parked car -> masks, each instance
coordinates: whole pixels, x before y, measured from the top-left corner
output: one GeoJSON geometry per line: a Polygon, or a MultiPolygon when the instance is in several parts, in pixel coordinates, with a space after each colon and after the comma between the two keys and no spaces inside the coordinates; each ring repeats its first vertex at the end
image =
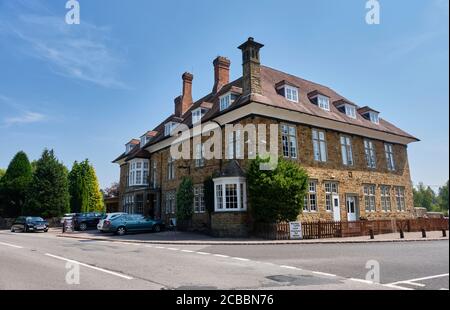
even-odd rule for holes
{"type": "Polygon", "coordinates": [[[75,230],[79,230],[84,231],[90,228],[96,228],[98,223],[102,219],[103,215],[102,213],[96,213],[90,212],[92,213],[76,213],[73,217],[73,226],[75,230]]]}
{"type": "Polygon", "coordinates": [[[126,213],[121,212],[118,212],[114,213],[108,213],[104,215],[102,219],[101,219],[97,225],[97,229],[101,232],[105,232],[103,229],[103,228],[105,221],[110,221],[115,218],[122,215],[126,215],[126,213]]]}
{"type": "Polygon", "coordinates": [[[147,231],[160,232],[164,227],[164,223],[160,220],[155,220],[149,217],[145,217],[141,215],[131,214],[124,214],[114,217],[109,220],[104,220],[102,228],[102,231],[107,232],[115,233],[119,235],[124,235],[130,232],[142,232],[147,231]]]}
{"type": "Polygon", "coordinates": [[[21,216],[17,218],[16,218],[11,227],[11,232],[33,232],[40,231],[47,232],[49,227],[49,225],[47,221],[46,221],[40,217],[26,216],[21,216]]]}

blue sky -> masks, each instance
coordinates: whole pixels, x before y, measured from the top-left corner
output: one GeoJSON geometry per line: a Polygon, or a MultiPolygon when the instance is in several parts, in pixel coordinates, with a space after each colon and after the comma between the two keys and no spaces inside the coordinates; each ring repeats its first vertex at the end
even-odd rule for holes
{"type": "Polygon", "coordinates": [[[433,185],[443,184],[448,178],[449,164],[449,81],[448,0],[413,0],[381,1],[381,25],[365,24],[365,0],[328,1],[231,0],[223,1],[201,0],[178,1],[118,0],[79,0],[81,11],[81,25],[65,25],[65,0],[0,0],[0,166],[5,168],[18,150],[25,150],[31,159],[37,159],[45,147],[54,148],[58,157],[70,167],[74,160],[90,159],[95,165],[102,187],[118,180],[119,168],[110,162],[124,150],[124,143],[152,128],[173,111],[173,99],[181,93],[181,74],[186,71],[194,72],[194,98],[199,98],[211,90],[213,83],[212,61],[217,55],[227,56],[232,62],[232,79],[242,73],[240,52],[236,47],[250,36],[266,45],[261,54],[263,64],[329,86],[360,105],[369,105],[381,111],[381,116],[422,140],[409,146],[409,157],[413,181],[433,185]]]}

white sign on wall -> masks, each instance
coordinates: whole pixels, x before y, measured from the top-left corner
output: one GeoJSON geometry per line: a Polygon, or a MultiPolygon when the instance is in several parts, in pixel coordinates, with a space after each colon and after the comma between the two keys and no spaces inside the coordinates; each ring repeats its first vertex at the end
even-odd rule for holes
{"type": "Polygon", "coordinates": [[[290,239],[302,239],[302,229],[301,222],[291,222],[289,223],[290,227],[290,239]]]}

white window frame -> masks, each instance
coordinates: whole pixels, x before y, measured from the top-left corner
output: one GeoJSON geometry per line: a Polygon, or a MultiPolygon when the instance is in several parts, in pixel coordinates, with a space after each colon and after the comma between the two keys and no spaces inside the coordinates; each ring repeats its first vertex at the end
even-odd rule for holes
{"type": "Polygon", "coordinates": [[[371,213],[377,212],[376,211],[376,201],[375,197],[376,193],[376,186],[372,184],[367,184],[363,186],[364,197],[365,205],[365,211],[371,213]]]}
{"type": "Polygon", "coordinates": [[[168,157],[167,168],[167,180],[174,180],[175,178],[175,159],[174,159],[170,156],[168,157]]]}
{"type": "Polygon", "coordinates": [[[281,129],[282,145],[283,149],[282,150],[284,158],[288,158],[297,159],[298,157],[297,132],[297,130],[296,126],[292,125],[285,124],[281,124],[281,129]]]}
{"type": "Polygon", "coordinates": [[[364,144],[366,163],[367,167],[372,169],[376,169],[376,153],[375,146],[372,140],[366,139],[364,140],[364,144]]]}
{"type": "Polygon", "coordinates": [[[314,129],[312,129],[312,136],[313,146],[314,160],[318,162],[327,162],[328,157],[327,154],[327,149],[326,134],[324,130],[314,129]]]}
{"type": "Polygon", "coordinates": [[[339,195],[339,184],[336,182],[335,182],[328,181],[324,183],[325,191],[325,198],[326,196],[325,203],[325,208],[327,212],[333,212],[333,198],[332,200],[333,195],[339,195]]]}
{"type": "Polygon", "coordinates": [[[406,211],[405,194],[405,187],[399,186],[395,186],[394,189],[395,193],[396,203],[397,212],[404,212],[406,211]]]}
{"type": "Polygon", "coordinates": [[[352,140],[350,136],[345,135],[341,135],[340,139],[341,149],[341,153],[343,165],[348,166],[353,166],[354,164],[353,155],[352,144],[352,140]]]}
{"type": "Polygon", "coordinates": [[[156,161],[152,161],[151,165],[151,180],[153,188],[156,188],[157,186],[157,163],[156,161]]]}
{"type": "Polygon", "coordinates": [[[204,196],[204,186],[205,185],[202,184],[194,186],[194,213],[198,214],[205,213],[206,211],[204,196]]]}
{"type": "Polygon", "coordinates": [[[223,111],[227,109],[231,106],[232,102],[232,100],[231,93],[227,93],[219,98],[220,106],[220,111],[223,111]]]}
{"type": "Polygon", "coordinates": [[[317,183],[319,183],[315,180],[310,180],[308,184],[308,190],[305,196],[304,202],[303,211],[306,212],[316,213],[317,211],[318,200],[317,193],[317,183]]]}
{"type": "Polygon", "coordinates": [[[128,183],[129,186],[144,186],[148,185],[148,178],[145,177],[149,175],[149,160],[147,159],[134,159],[129,162],[128,183]]]}
{"type": "Polygon", "coordinates": [[[226,177],[222,178],[214,179],[214,206],[215,212],[243,212],[247,211],[247,198],[246,179],[242,177],[226,177]],[[226,195],[227,185],[236,185],[237,208],[227,208],[227,197],[226,195]]]}
{"type": "Polygon", "coordinates": [[[372,123],[376,124],[379,124],[379,113],[371,111],[367,113],[369,114],[369,119],[372,123]]]}
{"type": "Polygon", "coordinates": [[[195,167],[197,168],[204,167],[205,165],[205,160],[204,156],[205,152],[205,144],[199,143],[195,145],[195,167]]]}
{"type": "Polygon", "coordinates": [[[167,191],[165,194],[165,214],[168,215],[172,215],[176,214],[176,191],[167,191]]]}
{"type": "Polygon", "coordinates": [[[206,109],[204,108],[200,107],[195,109],[192,111],[192,123],[195,124],[201,121],[202,118],[206,112],[206,109]]]}
{"type": "Polygon", "coordinates": [[[299,101],[299,89],[295,87],[288,85],[284,85],[284,90],[285,98],[288,100],[292,102],[298,103],[299,101]]]}
{"type": "Polygon", "coordinates": [[[385,146],[385,152],[387,164],[387,169],[390,171],[395,171],[396,169],[394,155],[394,151],[393,144],[385,143],[384,148],[385,146]]]}
{"type": "Polygon", "coordinates": [[[381,191],[380,198],[381,196],[380,202],[381,200],[381,206],[382,212],[390,212],[392,211],[391,194],[391,186],[385,185],[381,185],[380,188],[380,193],[381,191]]]}
{"type": "Polygon", "coordinates": [[[174,122],[169,122],[165,124],[165,128],[164,132],[165,136],[171,136],[174,131],[179,124],[180,123],[174,122]]]}
{"type": "Polygon", "coordinates": [[[318,95],[317,98],[317,103],[318,107],[326,111],[330,111],[330,99],[327,97],[322,95],[318,95]]]}
{"type": "Polygon", "coordinates": [[[345,111],[346,115],[350,117],[351,118],[355,119],[357,118],[356,115],[356,107],[352,105],[346,104],[343,106],[345,107],[345,111]]]}

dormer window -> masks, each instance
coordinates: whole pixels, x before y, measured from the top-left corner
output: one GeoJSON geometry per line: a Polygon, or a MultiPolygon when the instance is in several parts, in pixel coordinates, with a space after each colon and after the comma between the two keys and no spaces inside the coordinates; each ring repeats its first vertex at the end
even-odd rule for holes
{"type": "Polygon", "coordinates": [[[360,108],[358,111],[364,118],[371,121],[371,122],[375,124],[379,124],[379,112],[374,110],[369,107],[365,106],[367,107],[360,108]]]}
{"type": "Polygon", "coordinates": [[[126,149],[125,152],[126,154],[130,153],[135,146],[135,145],[139,144],[139,140],[135,139],[132,140],[125,145],[126,149]]]}
{"type": "Polygon", "coordinates": [[[318,107],[319,107],[324,110],[329,111],[330,111],[330,101],[328,97],[322,95],[318,95],[317,98],[317,103],[318,107]]]}
{"type": "Polygon", "coordinates": [[[169,122],[165,124],[165,136],[168,136],[172,134],[172,133],[176,128],[179,124],[180,123],[174,122],[169,122]]]}
{"type": "Polygon", "coordinates": [[[369,112],[368,115],[369,113],[369,118],[371,122],[375,124],[379,124],[379,118],[378,113],[374,112],[369,112]]]}
{"type": "Polygon", "coordinates": [[[207,111],[207,109],[199,107],[199,108],[196,109],[192,111],[192,123],[195,124],[199,122],[207,111]]]}
{"type": "Polygon", "coordinates": [[[338,102],[339,105],[335,106],[339,109],[338,110],[344,113],[349,117],[356,119],[356,107],[352,104],[346,103],[342,103],[338,102]]]}
{"type": "Polygon", "coordinates": [[[141,149],[143,147],[150,141],[151,137],[146,134],[144,135],[140,138],[140,145],[141,149]]]}
{"type": "Polygon", "coordinates": [[[291,86],[285,85],[285,98],[290,101],[298,103],[298,88],[296,88],[291,86]]]}
{"type": "Polygon", "coordinates": [[[220,97],[220,111],[223,111],[227,109],[237,99],[238,95],[230,92],[220,97]]]}

